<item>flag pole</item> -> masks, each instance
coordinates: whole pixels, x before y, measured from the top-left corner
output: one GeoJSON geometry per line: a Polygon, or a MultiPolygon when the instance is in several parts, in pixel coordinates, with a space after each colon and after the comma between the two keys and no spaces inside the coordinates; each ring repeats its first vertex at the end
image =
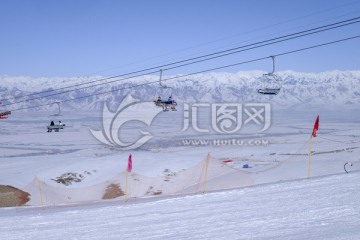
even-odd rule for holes
{"type": "Polygon", "coordinates": [[[130,153],[128,158],[128,162],[126,170],[126,184],[125,189],[124,202],[128,201],[127,200],[126,198],[128,193],[128,173],[131,172],[132,168],[132,154],[130,153]]]}
{"type": "Polygon", "coordinates": [[[36,182],[37,180],[40,195],[41,206],[43,207],[44,206],[43,202],[42,191],[40,181],[37,176],[35,176],[36,182]]]}
{"type": "Polygon", "coordinates": [[[310,179],[311,173],[311,164],[312,148],[312,139],[313,135],[310,136],[309,148],[309,152],[308,167],[308,179],[310,179]]]}
{"type": "Polygon", "coordinates": [[[210,152],[209,152],[206,158],[205,168],[204,183],[204,189],[203,193],[207,192],[206,191],[206,184],[207,176],[209,161],[211,157],[211,156],[210,152]]]}
{"type": "Polygon", "coordinates": [[[311,175],[311,164],[312,148],[312,138],[315,137],[316,137],[316,133],[319,128],[319,115],[318,115],[315,121],[313,130],[310,136],[309,147],[309,152],[308,169],[308,179],[310,179],[311,175]]]}
{"type": "Polygon", "coordinates": [[[128,190],[128,167],[126,170],[126,185],[124,199],[124,203],[126,203],[127,199],[126,198],[128,190]]]}

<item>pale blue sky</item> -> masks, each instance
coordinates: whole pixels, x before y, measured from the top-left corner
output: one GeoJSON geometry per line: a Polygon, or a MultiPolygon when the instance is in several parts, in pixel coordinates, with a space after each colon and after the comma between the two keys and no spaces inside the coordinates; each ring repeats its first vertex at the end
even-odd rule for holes
{"type": "MultiPolygon", "coordinates": [[[[81,0],[1,0],[0,5],[0,27],[1,31],[0,44],[0,75],[16,76],[20,75],[38,77],[61,77],[94,75],[111,76],[214,52],[279,36],[360,16],[360,0],[299,0],[295,1],[283,0],[166,0],[105,0],[101,1],[81,0]]],[[[278,70],[292,70],[306,72],[317,72],[333,70],[360,70],[360,39],[276,58],[278,70]]],[[[219,66],[253,59],[343,38],[360,35],[360,23],[319,34],[270,46],[220,59],[170,71],[166,74],[184,74],[219,66]]],[[[222,70],[232,72],[247,70],[271,70],[271,59],[222,70]]]]}

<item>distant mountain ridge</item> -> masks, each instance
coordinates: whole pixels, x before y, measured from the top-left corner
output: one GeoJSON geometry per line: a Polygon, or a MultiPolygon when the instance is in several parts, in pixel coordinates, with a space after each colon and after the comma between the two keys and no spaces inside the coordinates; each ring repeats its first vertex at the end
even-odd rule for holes
{"type": "MultiPolygon", "coordinates": [[[[179,103],[184,102],[270,102],[275,106],[282,109],[299,107],[305,109],[310,106],[315,106],[328,108],[337,107],[355,107],[360,106],[360,71],[339,71],[338,70],[319,73],[305,73],[290,71],[284,71],[277,74],[283,80],[281,92],[276,96],[265,96],[257,93],[257,89],[275,84],[263,79],[261,71],[252,71],[233,73],[209,73],[171,79],[177,76],[163,76],[163,84],[172,87],[172,94],[179,103]]],[[[135,98],[144,101],[151,101],[159,95],[167,98],[171,91],[170,89],[161,89],[157,83],[158,76],[151,75],[104,84],[106,81],[101,81],[87,85],[77,86],[75,91],[70,91],[75,88],[67,88],[67,86],[76,85],[102,79],[104,77],[78,78],[40,78],[22,77],[0,76],[0,99],[9,99],[5,104],[19,102],[6,107],[10,109],[26,108],[32,106],[44,105],[44,106],[27,109],[29,111],[49,110],[55,106],[45,106],[57,100],[62,101],[63,108],[82,110],[101,110],[104,100],[115,109],[119,102],[129,93],[135,98]],[[10,99],[19,96],[30,95],[25,98],[10,99]],[[41,91],[49,91],[38,95],[31,95],[41,91]],[[102,84],[94,87],[87,87],[93,84],[102,84]],[[153,84],[143,84],[148,82],[156,82],[153,84]],[[65,93],[57,95],[60,91],[65,93]],[[137,87],[133,85],[142,85],[137,87]],[[48,90],[59,89],[54,91],[48,90]]],[[[107,81],[115,81],[117,79],[111,79],[107,81]]]]}

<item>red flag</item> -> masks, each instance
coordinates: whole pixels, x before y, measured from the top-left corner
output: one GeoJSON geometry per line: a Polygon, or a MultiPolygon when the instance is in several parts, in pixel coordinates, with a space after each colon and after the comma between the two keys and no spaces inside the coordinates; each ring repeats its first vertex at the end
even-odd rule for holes
{"type": "Polygon", "coordinates": [[[132,168],[132,156],[133,155],[129,154],[128,162],[127,171],[130,172],[131,172],[132,168]]]}
{"type": "Polygon", "coordinates": [[[315,137],[316,137],[316,133],[319,128],[319,114],[316,119],[312,133],[312,136],[315,137]]]}

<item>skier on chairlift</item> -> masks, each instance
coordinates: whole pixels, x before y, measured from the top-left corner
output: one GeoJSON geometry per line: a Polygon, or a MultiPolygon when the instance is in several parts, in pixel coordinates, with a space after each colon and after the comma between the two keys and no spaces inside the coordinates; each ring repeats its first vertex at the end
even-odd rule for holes
{"type": "Polygon", "coordinates": [[[170,95],[167,102],[168,103],[170,104],[173,103],[172,97],[170,95]]]}

